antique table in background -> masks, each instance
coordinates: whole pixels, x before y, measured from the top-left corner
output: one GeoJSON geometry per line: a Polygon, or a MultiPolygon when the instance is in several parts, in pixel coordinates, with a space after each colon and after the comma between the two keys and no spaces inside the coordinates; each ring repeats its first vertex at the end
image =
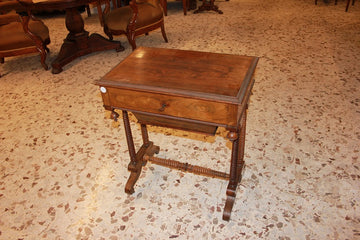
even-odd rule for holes
{"type": "MultiPolygon", "coordinates": [[[[211,10],[216,12],[220,14],[222,14],[224,13],[220,10],[219,10],[218,6],[214,4],[215,0],[202,0],[202,5],[200,5],[198,9],[194,11],[194,14],[204,11],[211,11],[211,10]]],[[[225,0],[228,1],[230,0],[225,0]]]]}
{"type": "Polygon", "coordinates": [[[62,71],[62,67],[75,59],[79,57],[93,52],[114,49],[117,51],[123,51],[124,49],[119,41],[111,41],[96,33],[89,36],[89,32],[85,31],[84,26],[84,22],[78,10],[78,7],[86,5],[95,1],[93,0],[19,0],[27,9],[39,11],[62,10],[66,11],[65,23],[69,33],[64,40],[57,58],[52,63],[52,73],[56,74],[62,71]]]}
{"type": "Polygon", "coordinates": [[[100,88],[105,109],[112,111],[112,116],[116,121],[119,116],[115,109],[121,109],[130,157],[128,168],[131,173],[124,190],[130,194],[134,192],[134,186],[141,172],[142,167],[147,161],[195,173],[230,180],[226,192],[227,197],[223,215],[223,220],[229,220],[236,194],[236,189],[242,177],[246,121],[246,113],[249,99],[254,82],[253,75],[258,61],[258,57],[241,56],[224,54],[168,49],[148,48],[140,47],[101,79],[95,82],[100,88]],[[168,127],[214,135],[219,126],[224,127],[229,131],[227,137],[232,143],[232,153],[229,173],[222,172],[173,160],[154,157],[153,155],[159,152],[159,147],[148,139],[147,125],[168,127]],[[128,111],[132,112],[139,121],[141,128],[143,144],[136,153],[128,116],[128,111]]]}

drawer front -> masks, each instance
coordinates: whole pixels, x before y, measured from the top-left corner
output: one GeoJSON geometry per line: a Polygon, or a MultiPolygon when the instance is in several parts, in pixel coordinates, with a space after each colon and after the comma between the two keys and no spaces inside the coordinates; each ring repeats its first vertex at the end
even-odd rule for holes
{"type": "Polygon", "coordinates": [[[217,102],[191,98],[187,97],[164,95],[166,94],[144,92],[113,88],[107,88],[107,92],[103,94],[104,104],[116,108],[138,111],[148,113],[152,113],[176,117],[196,120],[231,126],[236,126],[238,105],[229,103],[217,102]]]}

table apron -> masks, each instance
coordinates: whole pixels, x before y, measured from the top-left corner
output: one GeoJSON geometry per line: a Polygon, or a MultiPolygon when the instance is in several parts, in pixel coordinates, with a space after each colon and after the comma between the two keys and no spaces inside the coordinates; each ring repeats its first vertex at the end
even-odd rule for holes
{"type": "Polygon", "coordinates": [[[153,114],[170,117],[210,123],[219,126],[237,126],[239,122],[239,118],[242,114],[238,111],[243,111],[244,107],[240,104],[209,101],[201,99],[197,99],[163,94],[144,92],[136,91],[125,89],[111,88],[107,88],[106,93],[102,93],[102,98],[107,109],[111,108],[115,108],[138,112],[153,114]]]}

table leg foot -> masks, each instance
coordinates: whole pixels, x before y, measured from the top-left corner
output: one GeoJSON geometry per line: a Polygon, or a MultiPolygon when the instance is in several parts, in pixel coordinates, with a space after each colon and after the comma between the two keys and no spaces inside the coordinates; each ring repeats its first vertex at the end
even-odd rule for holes
{"type": "Polygon", "coordinates": [[[118,52],[123,51],[124,47],[121,45],[120,41],[113,41],[109,40],[98,34],[91,34],[89,37],[87,32],[81,33],[81,37],[74,38],[71,34],[65,39],[63,44],[57,57],[52,64],[52,73],[55,74],[62,72],[62,67],[79,57],[89,54],[94,52],[107,50],[114,49],[118,52]]]}
{"type": "Polygon", "coordinates": [[[225,221],[229,221],[230,219],[231,214],[232,210],[235,200],[235,196],[227,196],[227,197],[224,209],[223,216],[223,220],[225,221]]]}
{"type": "Polygon", "coordinates": [[[77,48],[76,44],[74,41],[70,41],[66,39],[65,39],[63,44],[57,57],[52,63],[52,72],[53,74],[57,74],[63,71],[62,67],[76,58],[77,48]]]}
{"type": "Polygon", "coordinates": [[[122,46],[120,41],[116,41],[110,40],[104,37],[99,34],[95,33],[94,33],[90,35],[89,40],[89,47],[91,50],[91,52],[107,50],[115,49],[117,52],[124,51],[125,48],[122,46]]]}
{"type": "Polygon", "coordinates": [[[52,71],[50,71],[54,74],[58,74],[62,72],[63,70],[61,66],[56,66],[52,65],[52,71]]]}
{"type": "Polygon", "coordinates": [[[134,187],[141,173],[142,166],[142,162],[138,162],[135,166],[130,166],[131,162],[129,165],[129,168],[132,168],[131,173],[127,182],[125,186],[125,192],[129,194],[133,194],[135,192],[134,187]]]}
{"type": "Polygon", "coordinates": [[[129,194],[131,194],[135,192],[134,190],[134,186],[136,183],[141,173],[142,167],[146,164],[146,160],[144,160],[144,156],[152,156],[155,154],[153,153],[158,153],[160,148],[159,147],[154,145],[153,142],[148,142],[147,144],[143,144],[139,150],[136,154],[135,159],[135,161],[131,161],[128,166],[128,170],[131,172],[128,180],[125,186],[125,192],[129,194]]]}
{"type": "Polygon", "coordinates": [[[195,11],[194,10],[194,14],[196,14],[203,11],[211,11],[211,10],[216,12],[220,14],[224,14],[223,13],[221,10],[220,11],[217,5],[214,5],[214,4],[213,0],[209,3],[210,2],[206,2],[206,0],[204,0],[202,5],[195,11]]]}

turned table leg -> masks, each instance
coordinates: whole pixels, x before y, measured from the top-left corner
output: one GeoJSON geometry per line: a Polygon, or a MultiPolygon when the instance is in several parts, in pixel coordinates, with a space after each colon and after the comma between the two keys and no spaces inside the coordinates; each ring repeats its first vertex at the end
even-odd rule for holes
{"type": "Polygon", "coordinates": [[[226,192],[227,197],[226,200],[223,215],[223,220],[229,221],[230,219],[231,212],[233,207],[236,196],[236,190],[238,182],[237,181],[238,169],[237,171],[238,161],[239,140],[239,136],[238,132],[229,132],[227,137],[232,143],[232,150],[231,161],[230,172],[229,183],[226,192]]]}
{"type": "Polygon", "coordinates": [[[143,156],[151,156],[155,153],[159,153],[159,147],[154,145],[150,140],[149,142],[146,126],[145,124],[141,124],[141,129],[143,140],[143,144],[140,148],[136,154],[131,129],[128,114],[128,112],[123,110],[123,117],[124,125],[126,136],[129,152],[130,158],[130,162],[128,166],[128,170],[130,171],[130,175],[128,180],[125,186],[125,192],[129,194],[134,193],[134,187],[141,173],[142,168],[146,163],[143,156]]]}
{"type": "Polygon", "coordinates": [[[135,193],[134,192],[134,186],[141,172],[142,164],[136,157],[135,149],[132,134],[128,115],[127,111],[122,111],[123,113],[123,119],[126,136],[128,148],[129,149],[130,161],[129,166],[128,164],[128,169],[131,173],[125,187],[125,192],[129,194],[135,193]]]}
{"type": "Polygon", "coordinates": [[[242,173],[245,166],[244,163],[244,158],[245,144],[246,126],[247,110],[245,110],[242,117],[241,122],[241,126],[239,140],[238,160],[237,163],[237,182],[240,183],[242,178],[242,173]]]}
{"type": "Polygon", "coordinates": [[[235,201],[236,195],[236,189],[241,180],[242,176],[242,170],[244,167],[244,159],[243,161],[244,153],[245,142],[246,120],[246,112],[245,110],[241,120],[241,125],[239,130],[235,131],[230,131],[227,137],[232,143],[232,150],[230,170],[229,182],[226,193],[227,197],[225,204],[223,215],[223,220],[229,221],[232,209],[235,201]]]}

